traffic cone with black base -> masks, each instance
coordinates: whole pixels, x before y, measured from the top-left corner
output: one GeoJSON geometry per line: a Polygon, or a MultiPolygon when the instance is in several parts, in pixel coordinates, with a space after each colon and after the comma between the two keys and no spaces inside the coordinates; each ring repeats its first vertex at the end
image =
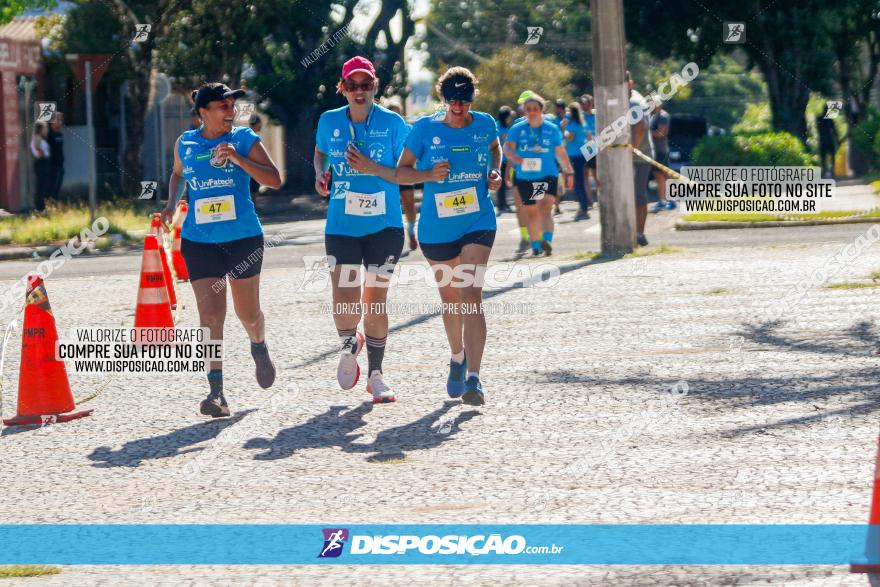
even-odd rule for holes
{"type": "Polygon", "coordinates": [[[56,359],[57,330],[45,287],[42,278],[36,275],[29,275],[26,293],[18,393],[17,414],[14,418],[2,420],[7,426],[41,424],[49,419],[53,422],[63,422],[91,415],[92,409],[73,412],[75,406],[64,362],[56,359]]]}
{"type": "Polygon", "coordinates": [[[161,231],[162,222],[160,213],[154,213],[152,219],[150,234],[155,236],[160,247],[160,257],[165,281],[172,310],[176,309],[177,303],[174,283],[172,279],[165,248],[162,245],[162,235],[161,231]]]}
{"type": "Polygon", "coordinates": [[[869,521],[869,526],[864,559],[854,562],[850,566],[850,573],[880,573],[880,437],[878,437],[878,448],[875,463],[874,481],[869,521]]]}

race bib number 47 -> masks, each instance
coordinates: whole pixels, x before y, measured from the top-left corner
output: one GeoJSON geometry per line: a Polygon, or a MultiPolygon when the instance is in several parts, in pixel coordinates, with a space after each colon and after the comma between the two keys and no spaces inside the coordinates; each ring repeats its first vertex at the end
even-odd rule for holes
{"type": "Polygon", "coordinates": [[[236,220],[236,215],[234,199],[234,195],[226,195],[199,199],[195,207],[196,217],[196,224],[202,224],[233,220],[236,220]]]}
{"type": "Polygon", "coordinates": [[[449,192],[444,192],[435,194],[435,201],[438,218],[444,218],[458,216],[478,212],[480,208],[475,188],[471,187],[449,192]]]}
{"type": "Polygon", "coordinates": [[[352,191],[346,191],[345,200],[345,214],[357,216],[371,217],[384,215],[386,211],[385,200],[385,192],[383,191],[370,194],[360,193],[352,191]]]}

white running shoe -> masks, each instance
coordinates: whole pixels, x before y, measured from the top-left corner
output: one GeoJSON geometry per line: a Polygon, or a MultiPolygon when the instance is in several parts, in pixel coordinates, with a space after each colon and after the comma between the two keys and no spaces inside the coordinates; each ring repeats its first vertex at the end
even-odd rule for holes
{"type": "Polygon", "coordinates": [[[352,388],[358,383],[360,372],[360,368],[356,358],[363,348],[365,341],[364,335],[357,331],[355,336],[348,339],[343,345],[339,358],[337,368],[337,379],[339,384],[344,391],[352,388]]]}
{"type": "Polygon", "coordinates": [[[367,392],[372,394],[374,404],[379,403],[387,403],[396,401],[395,394],[384,381],[382,373],[376,370],[369,376],[367,384],[367,392]]]}

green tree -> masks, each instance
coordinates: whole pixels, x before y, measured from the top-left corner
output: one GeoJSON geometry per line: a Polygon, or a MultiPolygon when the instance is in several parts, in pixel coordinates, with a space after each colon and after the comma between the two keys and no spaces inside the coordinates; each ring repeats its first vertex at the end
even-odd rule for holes
{"type": "Polygon", "coordinates": [[[140,162],[146,116],[156,74],[166,71],[173,76],[175,90],[187,93],[204,81],[224,80],[234,87],[244,83],[258,94],[259,104],[286,128],[288,186],[311,186],[311,162],[317,113],[343,102],[333,89],[343,62],[356,53],[372,57],[385,93],[408,94],[403,48],[415,29],[406,0],[386,0],[366,31],[355,35],[350,26],[356,10],[366,11],[368,2],[359,7],[357,0],[294,2],[287,0],[251,0],[247,3],[218,3],[207,0],[107,0],[112,21],[94,17],[100,3],[78,0],[78,4],[64,20],[71,34],[61,34],[70,50],[78,43],[112,55],[125,71],[128,84],[127,148],[124,156],[126,176],[133,184],[141,175],[140,162]],[[137,24],[151,24],[151,31],[146,41],[132,42],[137,24]],[[400,35],[392,35],[391,19],[401,16],[400,35]],[[88,25],[94,23],[91,35],[88,25]]]}
{"type": "Polygon", "coordinates": [[[494,115],[500,106],[505,104],[515,108],[517,98],[521,92],[528,89],[534,91],[548,99],[562,98],[571,101],[573,88],[571,81],[574,75],[574,69],[550,57],[544,57],[524,47],[516,47],[509,49],[502,49],[479,64],[475,72],[479,80],[479,95],[474,103],[476,108],[494,115]]]}
{"type": "Polygon", "coordinates": [[[587,0],[548,0],[533,3],[520,0],[432,0],[430,11],[425,21],[426,31],[425,43],[430,56],[427,64],[437,71],[454,64],[472,68],[500,51],[520,47],[570,66],[575,71],[572,80],[578,93],[592,89],[592,77],[590,28],[591,24],[587,0]],[[524,45],[528,35],[528,27],[540,27],[544,30],[535,44],[524,45]]]}
{"type": "Polygon", "coordinates": [[[868,115],[871,95],[880,65],[880,7],[876,0],[849,0],[835,4],[835,10],[827,14],[825,24],[829,31],[832,46],[836,59],[836,67],[837,79],[847,121],[851,129],[868,115]]]}
{"type": "Polygon", "coordinates": [[[705,0],[696,10],[691,0],[668,0],[661,3],[625,3],[627,40],[661,58],[674,55],[695,61],[701,68],[707,66],[714,54],[741,49],[749,59],[748,70],[753,63],[761,72],[766,83],[774,129],[790,132],[803,140],[807,131],[805,113],[811,91],[826,92],[831,90],[830,75],[834,60],[827,21],[840,3],[830,3],[819,0],[779,0],[769,3],[753,0],[730,2],[723,0],[705,0]],[[745,21],[746,42],[742,44],[725,44],[724,21],[745,21]]]}
{"type": "Polygon", "coordinates": [[[56,0],[4,0],[0,8],[0,25],[4,24],[10,21],[15,17],[26,11],[31,9],[48,10],[53,9],[57,4],[56,0]]]}

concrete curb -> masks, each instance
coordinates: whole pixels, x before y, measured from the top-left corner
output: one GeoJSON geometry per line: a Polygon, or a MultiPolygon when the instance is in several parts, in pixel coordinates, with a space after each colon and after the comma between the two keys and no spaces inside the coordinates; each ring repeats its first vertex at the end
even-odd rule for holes
{"type": "Polygon", "coordinates": [[[677,221],[674,228],[678,231],[724,229],[759,228],[792,227],[797,227],[842,224],[875,223],[880,223],[880,217],[872,217],[868,218],[860,217],[853,217],[836,220],[831,219],[804,221],[777,221],[755,222],[727,222],[721,221],[699,222],[691,222],[677,221]]]}

